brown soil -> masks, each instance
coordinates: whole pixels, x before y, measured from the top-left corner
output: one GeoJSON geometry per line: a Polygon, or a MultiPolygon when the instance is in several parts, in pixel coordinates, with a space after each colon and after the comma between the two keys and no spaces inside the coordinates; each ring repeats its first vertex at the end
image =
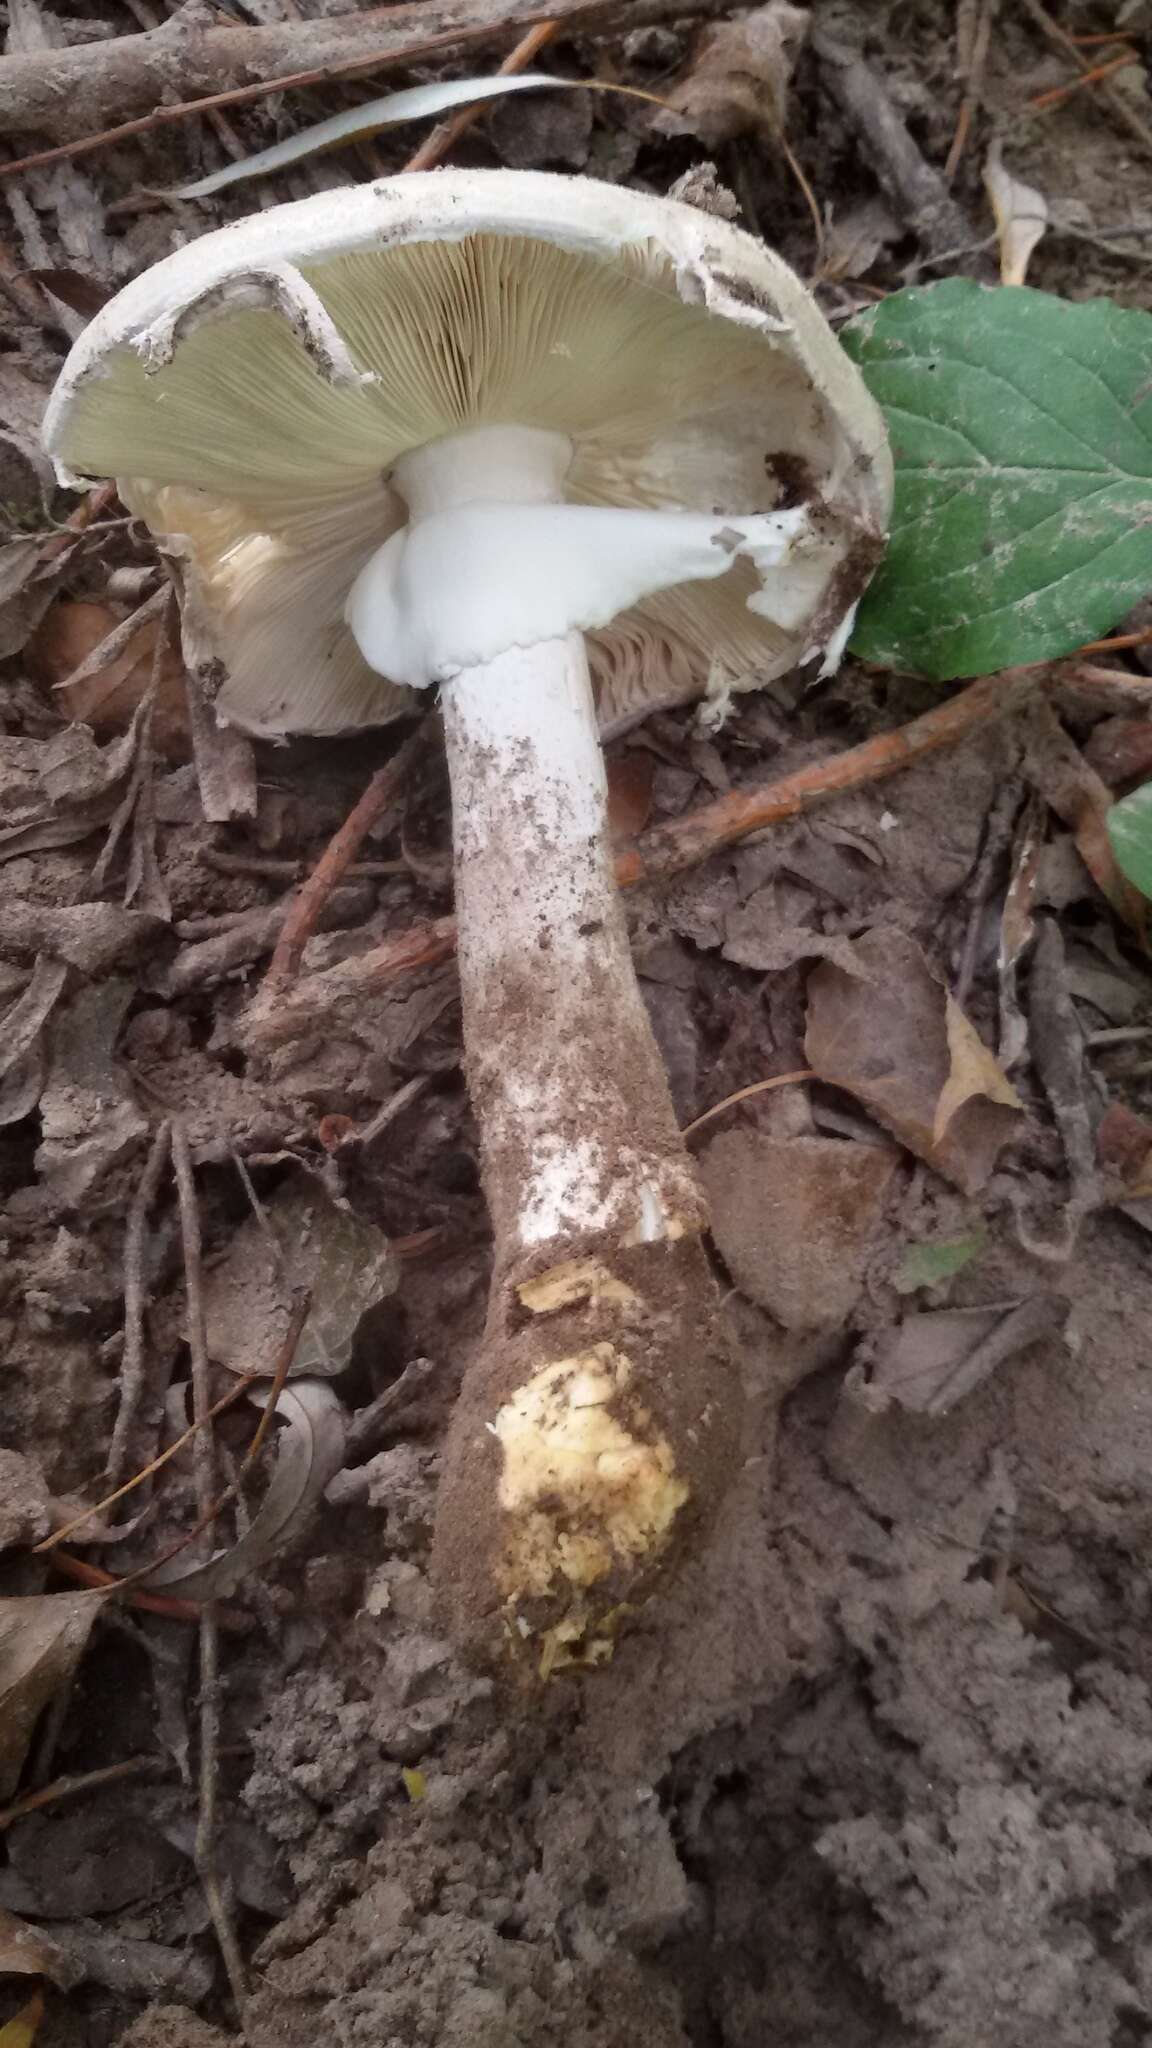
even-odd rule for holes
{"type": "MultiPolygon", "coordinates": [[[[692,1555],[636,1616],[607,1665],[528,1691],[473,1668],[452,1644],[431,1573],[433,1519],[455,1389],[484,1336],[489,1258],[450,961],[374,989],[350,976],[338,1009],[285,1003],[260,1055],[243,1020],[273,938],[249,945],[237,921],[281,902],[396,742],[377,736],[258,750],[256,815],[207,826],[189,763],[159,761],[154,826],[134,826],[96,893],[118,912],[134,875],[136,919],[71,966],[42,1051],[1,1078],[0,1594],[13,1600],[66,1587],[31,1545],[100,1494],[124,1366],[126,1224],[160,1117],[183,1115],[192,1149],[208,1280],[288,1189],[349,1206],[397,1244],[396,1287],[365,1313],[353,1285],[325,1333],[353,1447],[316,1514],[226,1600],[217,1862],[252,1989],[241,2035],[194,1862],[201,1707],[194,1627],[133,1607],[107,1610],[8,1796],[141,1757],[159,1765],[18,1816],[0,1835],[0,1904],[71,1955],[45,1983],[44,2048],[747,2048],[1135,2048],[1152,2037],[1150,1207],[1076,1154],[1076,1111],[1092,1143],[1107,1111],[1138,1166],[1149,1150],[1152,977],[1044,807],[1036,910],[1062,938],[1063,1009],[1020,967],[1017,1127],[976,1194],[920,1164],[842,1090],[813,1084],[750,1097],[691,1140],[714,1206],[714,1256],[741,1393],[738,1475],[692,1555]],[[1058,1119],[1045,1086],[1054,1041],[1081,1092],[1058,1119]],[[960,1247],[953,1274],[918,1278],[909,1254],[960,1247]],[[227,934],[227,964],[194,951],[227,934]]],[[[682,1124],[762,1078],[804,1069],[809,975],[869,931],[915,940],[991,1047],[1004,1025],[996,958],[1031,769],[1016,719],[628,899],[634,955],[682,1124]]],[[[992,117],[1007,121],[1005,153],[1063,221],[1032,258],[1031,284],[1147,305],[1151,238],[1120,245],[1096,231],[1152,220],[1152,158],[1090,87],[1044,118],[1022,119],[1022,101],[1068,80],[1071,64],[1023,8],[998,10],[977,126],[953,189],[978,242],[991,230],[978,175],[992,117]]],[[[10,1012],[40,952],[97,941],[50,914],[84,900],[122,789],[40,751],[61,733],[59,706],[19,646],[0,672],[0,825],[23,825],[50,785],[55,826],[3,865],[4,903],[37,909],[0,926],[0,1009],[10,1012]]],[[[941,694],[848,665],[830,687],[746,697],[717,734],[664,714],[613,743],[622,786],[651,771],[651,826],[904,722],[941,694]]],[[[168,129],[29,182],[4,231],[12,264],[115,285],[169,249],[185,215],[112,207],[207,166],[214,143],[203,127],[168,129]]],[[[362,874],[305,954],[307,976],[446,912],[446,796],[432,767],[363,853],[406,870],[362,874]]],[[[789,95],[789,142],[835,221],[880,198],[889,214],[869,263],[822,293],[834,318],[928,270],[918,227],[895,213],[808,49],[789,95]]],[[[453,160],[559,165],[665,188],[702,155],[691,137],[652,140],[641,103],[586,97],[478,129],[453,160]]],[[[145,1375],[127,1470],[138,1470],[184,1421],[189,1370],[180,1227],[171,1177],[162,1173],[137,1242],[145,1375]]],[[[868,49],[928,163],[946,159],[960,100],[950,11],[920,0],[869,10],[868,49]]],[[[812,220],[776,147],[748,136],[714,151],[748,218],[810,273],[812,220]]],[[[177,1457],[132,1531],[68,1549],[117,1575],[163,1553],[195,1519],[193,1470],[177,1457]]],[[[605,66],[659,92],[685,56],[687,32],[663,25],[547,53],[562,68],[605,66]]],[[[50,382],[69,323],[26,282],[6,290],[0,369],[50,382]]],[[[154,565],[137,532],[114,525],[70,559],[59,597],[126,608],[124,579],[154,565]]],[[[341,90],[233,116],[245,148],[345,103],[341,90]]],[[[127,33],[152,9],[72,0],[65,25],[127,33]]],[[[256,1411],[240,1406],[219,1420],[220,1490],[250,1439],[256,1411]]],[[[1059,702],[1078,744],[1118,705],[1087,692],[1059,702]]],[[[27,1999],[0,1934],[0,2029],[27,1999]]],[[[1114,14],[1086,4],[1059,17],[1076,34],[1111,30],[1114,14]]],[[[261,0],[260,19],[339,10],[261,0]]],[[[276,199],[312,189],[306,168],[275,185],[276,199]]],[[[58,16],[11,4],[27,35],[58,16]]],[[[207,221],[261,202],[241,187],[207,221]]],[[[402,163],[408,138],[383,137],[381,160],[402,163]]],[[[234,1341],[211,1392],[234,1383],[234,1341]]]]}

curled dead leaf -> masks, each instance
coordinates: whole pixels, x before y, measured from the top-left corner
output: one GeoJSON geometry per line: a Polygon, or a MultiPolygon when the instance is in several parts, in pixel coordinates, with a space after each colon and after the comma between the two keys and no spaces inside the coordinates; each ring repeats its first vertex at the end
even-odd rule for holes
{"type": "Polygon", "coordinates": [[[231,1594],[243,1579],[272,1561],[305,1525],[329,1483],[343,1467],[346,1454],[346,1421],[343,1406],[324,1380],[300,1380],[285,1388],[276,1401],[276,1413],[284,1418],[287,1427],[280,1433],[276,1466],[264,1500],[250,1526],[234,1545],[205,1561],[180,1554],[157,1566],[142,1582],[147,1586],[199,1601],[220,1599],[231,1594]]]}
{"type": "Polygon", "coordinates": [[[998,241],[1001,282],[1006,285],[1024,285],[1031,255],[1046,231],[1049,218],[1048,205],[1044,194],[1014,176],[1003,164],[1001,146],[998,140],[989,151],[983,170],[983,178],[994,216],[998,241]]]}
{"type": "Polygon", "coordinates": [[[933,1125],[933,1137],[936,1145],[943,1141],[954,1118],[973,1097],[981,1097],[1017,1110],[1023,1107],[1017,1092],[950,993],[946,993],[946,1029],[950,1066],[948,1076],[937,1102],[933,1125]]]}
{"type": "Polygon", "coordinates": [[[779,134],[784,127],[788,90],[795,64],[808,32],[810,13],[783,0],[770,0],[768,4],[706,30],[695,51],[689,72],[666,94],[671,112],[657,114],[652,125],[664,134],[692,133],[710,150],[748,133],[779,134]]]}
{"type": "MultiPolygon", "coordinates": [[[[56,701],[68,717],[88,724],[99,735],[125,730],[151,684],[160,616],[168,597],[167,586],[125,620],[108,604],[77,600],[58,600],[49,610],[28,646],[30,672],[42,685],[56,693],[56,701]]],[[[182,663],[178,650],[170,643],[164,652],[152,720],[152,742],[158,754],[174,764],[189,759],[191,743],[182,663]]]]}
{"type": "Polygon", "coordinates": [[[848,1090],[911,1151],[969,1194],[986,1182],[998,1155],[1018,1127],[1023,1107],[999,1066],[934,973],[920,946],[902,931],[876,929],[852,943],[854,974],[839,961],[822,963],[809,977],[806,1049],[810,1067],[822,1080],[848,1090]]]}

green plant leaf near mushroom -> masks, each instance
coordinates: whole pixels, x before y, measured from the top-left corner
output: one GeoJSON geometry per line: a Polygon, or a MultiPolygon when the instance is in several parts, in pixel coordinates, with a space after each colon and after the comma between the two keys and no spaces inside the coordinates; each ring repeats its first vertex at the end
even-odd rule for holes
{"type": "Polygon", "coordinates": [[[860,610],[852,651],[883,665],[943,680],[1056,658],[1109,631],[1152,584],[1152,316],[1102,300],[1072,303],[1023,287],[989,288],[957,279],[896,293],[842,330],[842,338],[887,418],[895,463],[896,495],[889,550],[860,610]]]}
{"type": "Polygon", "coordinates": [[[1108,835],[1117,864],[1125,877],[1147,899],[1152,901],[1152,781],[1148,781],[1113,805],[1107,815],[1108,835]]]}
{"type": "Polygon", "coordinates": [[[600,731],[717,688],[752,688],[805,662],[834,669],[888,524],[892,475],[881,414],[805,288],[761,243],[694,208],[585,180],[489,170],[401,177],[274,209],[196,241],[139,278],[101,312],[72,351],[45,428],[63,478],[116,477],[123,499],[182,561],[185,598],[226,674],[217,710],[255,733],[340,732],[401,717],[431,685],[439,689],[452,787],[465,1052],[496,1244],[486,1338],[464,1376],[441,1481],[434,1565],[458,1633],[486,1656],[527,1653],[539,1670],[608,1654],[616,1628],[714,1511],[739,1458],[737,1380],[704,1241],[707,1215],[640,995],[609,854],[600,731]]]}

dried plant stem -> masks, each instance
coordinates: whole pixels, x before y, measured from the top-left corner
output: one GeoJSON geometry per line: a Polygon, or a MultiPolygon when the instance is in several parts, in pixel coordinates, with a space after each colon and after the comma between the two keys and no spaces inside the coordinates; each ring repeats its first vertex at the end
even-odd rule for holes
{"type": "Polygon", "coordinates": [[[686,1138],[730,1108],[744,1101],[784,1086],[807,1081],[816,1078],[812,1070],[806,1069],[767,1078],[741,1088],[712,1106],[682,1128],[681,1135],[686,1138]]]}
{"type": "Polygon", "coordinates": [[[219,1635],[215,1603],[207,1603],[201,1616],[199,1649],[200,1703],[199,1808],[195,1847],[195,1860],[238,2013],[242,2022],[248,1988],[244,1963],[216,1862],[216,1828],[219,1776],[220,1722],[219,1635]]]}
{"type": "Polygon", "coordinates": [[[1039,112],[1060,105],[1082,88],[1103,82],[1119,71],[1140,62],[1139,54],[1133,50],[1127,50],[1117,56],[1082,73],[1077,77],[1034,98],[1027,103],[1032,112],[1039,112]]]}
{"type": "Polygon", "coordinates": [[[145,1353],[144,1340],[147,1289],[144,1271],[148,1220],[168,1159],[171,1141],[171,1123],[166,1118],[156,1130],[128,1217],[124,1255],[124,1345],[120,1379],[119,1406],[104,1476],[111,1488],[119,1488],[144,1384],[145,1353]]]}
{"type": "Polygon", "coordinates": [[[966,71],[965,87],[952,142],[944,170],[945,181],[951,185],[962,160],[967,144],[975,111],[980,99],[991,40],[991,29],[999,0],[979,0],[966,71]]]}
{"type": "Polygon", "coordinates": [[[27,1814],[62,1800],[82,1795],[110,1784],[141,1775],[166,1774],[176,1771],[179,1766],[174,1758],[148,1755],[131,1758],[86,1773],[65,1775],[15,1801],[0,1811],[0,1834],[27,1814]]]}
{"type": "MultiPolygon", "coordinates": [[[[219,1632],[215,1602],[206,1602],[201,1610],[199,1645],[199,1809],[195,1848],[196,1865],[237,2009],[242,2019],[247,1993],[246,1975],[233,1922],[216,1863],[216,1822],[219,1770],[220,1715],[219,1632]]],[[[182,1118],[172,1119],[172,1155],[177,1188],[184,1262],[187,1324],[194,1420],[199,1426],[194,1441],[194,1468],[200,1544],[206,1556],[210,1547],[209,1525],[214,1513],[216,1446],[206,1425],[211,1405],[203,1284],[202,1243],[197,1195],[187,1128],[182,1118]]]]}
{"type": "Polygon", "coordinates": [[[264,983],[268,991],[295,977],[305,945],[316,927],[322,909],[335,885],[343,878],[368,833],[392,803],[405,782],[423,741],[423,724],[407,738],[389,762],[376,771],[357,804],[327,846],[323,855],[299,890],[282,927],[264,983]]]}
{"type": "Polygon", "coordinates": [[[733,792],[666,825],[655,828],[617,858],[617,878],[625,886],[674,874],[757,830],[792,818],[833,794],[874,782],[955,741],[1016,705],[1025,689],[1036,685],[1038,669],[1005,671],[977,680],[948,701],[902,727],[759,788],[733,792]]]}
{"type": "MultiPolygon", "coordinates": [[[[420,145],[404,167],[407,172],[427,171],[438,165],[452,146],[471,128],[484,109],[480,104],[462,109],[436,126],[420,145]]],[[[554,19],[533,25],[498,67],[497,76],[515,75],[527,69],[541,49],[554,38],[560,24],[554,19]]]]}

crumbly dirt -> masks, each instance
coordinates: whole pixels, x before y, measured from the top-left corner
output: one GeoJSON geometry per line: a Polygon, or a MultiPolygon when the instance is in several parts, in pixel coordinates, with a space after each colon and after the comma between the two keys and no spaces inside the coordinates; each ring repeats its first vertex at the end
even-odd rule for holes
{"type": "MultiPolygon", "coordinates": [[[[39,598],[0,593],[0,829],[34,827],[2,866],[0,1010],[9,1024],[40,956],[69,961],[45,1034],[0,1080],[0,1597],[15,1601],[72,1587],[32,1546],[98,1498],[125,1379],[126,1294],[140,1304],[142,1382],[124,1470],[138,1472],[187,1425],[189,1330],[180,1214],[167,1166],[140,1208],[147,1159],[162,1118],[182,1117],[191,1153],[210,1306],[256,1231],[304,1193],[385,1233],[395,1252],[368,1313],[351,1285],[326,1304],[332,1387],[352,1420],[347,1464],[269,1560],[222,1599],[217,1867],[250,1987],[240,2022],[195,1865],[201,1702],[195,1626],[132,1603],[106,1608],[0,1803],[49,1789],[37,1808],[0,1816],[0,1905],[49,1940],[44,2048],[908,2048],[1137,2048],[1152,2037],[1152,1456],[1150,1202],[1152,974],[1036,791],[1024,719],[1013,718],[627,898],[633,955],[682,1126],[763,1080],[805,1070],[809,976],[872,932],[918,946],[991,1049],[1015,1036],[1022,1116],[969,1193],[892,1139],[847,1091],[799,1081],[734,1102],[690,1137],[713,1207],[712,1265],[739,1391],[735,1475],[675,1573],[631,1618],[609,1662],[538,1686],[483,1670],[460,1653],[432,1573],[432,1532],[455,1396],[485,1337],[490,1240],[461,1058],[456,972],[442,952],[376,986],[355,963],[450,908],[450,831],[437,732],[410,791],[379,823],[262,1037],[247,1019],[283,904],[396,743],[390,733],[255,749],[255,808],[219,760],[212,786],[234,815],[207,824],[182,718],[165,719],[152,762],[113,758],[132,697],[122,661],[91,751],[67,753],[53,667],[32,641],[39,598]],[[1060,934],[1056,976],[999,975],[1026,827],[1037,836],[1034,914],[1060,934]],[[134,771],[138,798],[118,847],[92,877],[134,771]],[[90,928],[52,916],[95,897],[117,916],[90,928]],[[61,1796],[57,1781],[124,1765],[123,1775],[61,1796]]],[[[933,258],[829,92],[809,39],[786,91],[788,141],[844,249],[819,289],[835,321],[909,280],[995,272],[979,169],[995,126],[1014,174],[1045,192],[1054,221],[1028,272],[1040,288],[1147,306],[1152,252],[1152,155],[1092,86],[1036,116],[1023,103],[1070,80],[1073,61],[1022,6],[994,9],[982,101],[952,190],[974,247],[933,258]]],[[[209,169],[227,137],[184,122],[16,183],[0,241],[0,402],[43,392],[91,302],[204,224],[340,181],[331,159],[226,195],[191,219],[141,195],[209,169]]],[[[943,693],[847,664],[832,683],[745,696],[717,730],[685,712],[652,716],[609,747],[614,818],[629,836],[901,726],[943,693]]],[[[453,161],[573,168],[662,190],[701,161],[698,140],[654,132],[642,103],[584,94],[511,103],[455,146],[453,161]]],[[[944,166],[963,94],[951,9],[908,0],[853,21],[926,163],[944,166]]],[[[156,555],[136,528],[101,522],[42,595],[64,639],[155,587],[156,555]]],[[[165,1553],[197,1520],[188,1452],[66,1550],[118,1577],[165,1553]]],[[[748,133],[715,144],[716,172],[745,219],[811,276],[812,216],[775,142],[748,133]]],[[[1072,739],[1122,789],[1149,727],[1137,652],[1119,657],[1126,695],[1090,682],[1054,697],[1072,739]]],[[[542,62],[663,91],[691,50],[684,25],[629,29],[625,0],[618,32],[553,45],[542,62]]],[[[10,3],[22,39],[138,29],[157,5],[10,3]]],[[[243,150],[347,104],[350,86],[229,111],[243,150]]],[[[268,1372],[297,1273],[285,1272],[279,1313],[244,1332],[241,1308],[210,1371],[215,1399],[245,1362],[268,1372]]],[[[238,1471],[257,1419],[243,1403],[217,1421],[218,1492],[238,1471]]],[[[75,498],[3,506],[6,541],[55,532],[75,498]]],[[[463,1473],[478,1535],[455,1598],[485,1569],[484,1458],[463,1473]]],[[[1111,33],[1114,8],[1052,7],[1070,34],[1111,33]]],[[[28,1978],[9,1974],[0,1923],[0,2030],[27,2000],[28,1978]]],[[[340,12],[338,0],[258,0],[260,20],[340,12]]],[[[353,176],[402,165],[413,142],[385,134],[353,176]]],[[[1119,74],[1137,117],[1152,126],[1143,74],[1119,74]]],[[[1146,56],[1146,14],[1127,7],[1128,38],[1146,56]]],[[[214,1542],[241,1533],[226,1506],[214,1542]]]]}

